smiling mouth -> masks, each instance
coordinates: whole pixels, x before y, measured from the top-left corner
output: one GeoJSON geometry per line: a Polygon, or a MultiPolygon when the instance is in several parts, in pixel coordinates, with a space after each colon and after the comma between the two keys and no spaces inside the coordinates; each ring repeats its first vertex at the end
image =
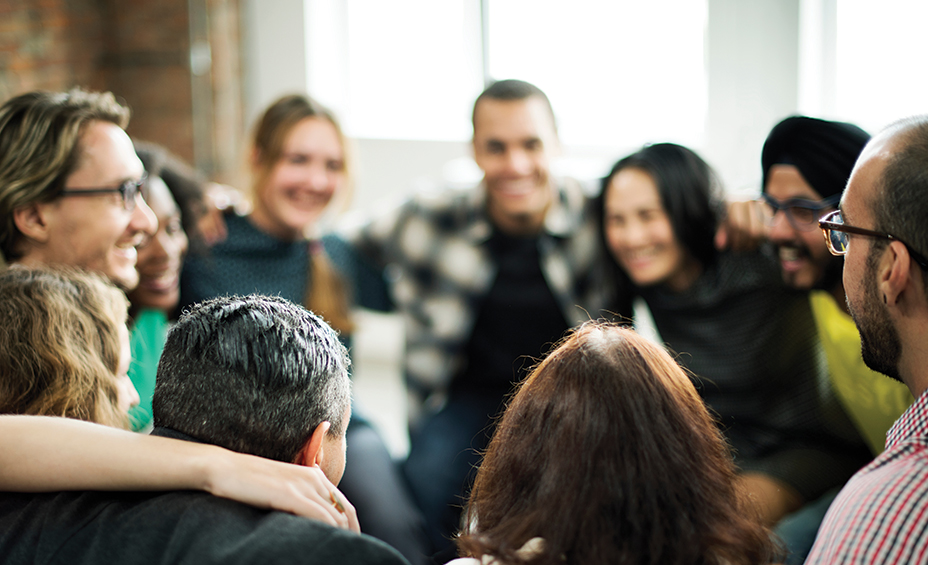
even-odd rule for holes
{"type": "Polygon", "coordinates": [[[177,270],[171,270],[155,276],[141,275],[139,283],[139,287],[155,292],[164,293],[175,290],[179,284],[179,274],[177,270]]]}
{"type": "Polygon", "coordinates": [[[784,271],[795,271],[800,269],[809,261],[809,255],[806,248],[789,244],[784,244],[777,247],[777,253],[780,264],[784,271]]]}

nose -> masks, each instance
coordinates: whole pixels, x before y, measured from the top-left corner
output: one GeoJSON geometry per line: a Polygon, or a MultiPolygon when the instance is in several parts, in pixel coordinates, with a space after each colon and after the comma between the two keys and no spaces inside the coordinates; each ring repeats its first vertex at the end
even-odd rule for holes
{"type": "Polygon", "coordinates": [[[133,211],[128,229],[134,233],[140,232],[145,234],[149,237],[153,237],[156,233],[158,228],[158,223],[157,218],[140,193],[136,197],[136,205],[133,211]]]}
{"type": "Polygon", "coordinates": [[[623,235],[626,245],[630,247],[641,245],[643,243],[647,240],[644,223],[635,219],[631,219],[623,229],[623,235]]]}
{"type": "Polygon", "coordinates": [[[307,179],[310,189],[319,192],[325,192],[329,190],[333,183],[332,176],[333,173],[327,169],[324,163],[316,163],[307,170],[307,179]]]}
{"type": "Polygon", "coordinates": [[[769,237],[771,241],[790,241],[796,238],[796,232],[785,210],[776,210],[772,218],[769,237]]]}
{"type": "Polygon", "coordinates": [[[128,392],[130,396],[130,406],[134,407],[140,405],[140,396],[134,384],[130,381],[128,385],[128,392]]]}
{"type": "Polygon", "coordinates": [[[172,246],[170,236],[166,233],[164,229],[159,229],[155,236],[149,242],[146,247],[146,253],[150,256],[152,260],[165,261],[169,259],[171,255],[169,250],[172,246]]]}
{"type": "Polygon", "coordinates": [[[514,149],[509,151],[507,155],[507,168],[509,172],[515,176],[523,176],[528,175],[531,171],[531,160],[527,154],[523,151],[518,149],[514,149]]]}

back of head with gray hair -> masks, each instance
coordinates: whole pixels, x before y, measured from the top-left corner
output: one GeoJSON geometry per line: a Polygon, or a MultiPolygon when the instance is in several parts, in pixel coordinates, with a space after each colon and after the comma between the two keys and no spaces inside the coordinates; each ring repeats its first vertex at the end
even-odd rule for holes
{"type": "Polygon", "coordinates": [[[195,305],[183,315],[168,336],[158,369],[153,405],[155,425],[171,428],[205,442],[241,452],[286,462],[293,462],[318,425],[326,420],[331,423],[330,434],[340,438],[344,433],[343,418],[350,405],[349,358],[335,331],[319,318],[303,308],[279,297],[251,295],[218,298],[195,305]]]}

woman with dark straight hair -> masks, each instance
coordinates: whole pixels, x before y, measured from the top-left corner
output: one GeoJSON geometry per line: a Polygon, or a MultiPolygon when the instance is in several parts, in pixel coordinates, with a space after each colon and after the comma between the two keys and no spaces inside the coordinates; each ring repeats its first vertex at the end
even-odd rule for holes
{"type": "Polygon", "coordinates": [[[628,329],[591,321],[571,334],[541,362],[521,385],[501,419],[480,468],[466,509],[464,530],[457,543],[463,554],[500,563],[577,564],[606,563],[653,564],[744,564],[769,562],[775,554],[767,532],[740,498],[729,449],[687,375],[662,348],[628,329]]]}
{"type": "Polygon", "coordinates": [[[636,315],[647,309],[661,341],[679,354],[679,362],[693,374],[699,394],[717,415],[729,442],[734,446],[740,482],[768,526],[845,481],[869,459],[866,447],[829,386],[826,368],[821,361],[816,327],[805,293],[793,291],[783,284],[775,259],[762,251],[745,253],[715,250],[715,235],[724,216],[723,194],[710,167],[695,152],[673,143],[650,144],[618,162],[604,181],[601,203],[604,243],[612,256],[615,284],[637,297],[636,315]]]}

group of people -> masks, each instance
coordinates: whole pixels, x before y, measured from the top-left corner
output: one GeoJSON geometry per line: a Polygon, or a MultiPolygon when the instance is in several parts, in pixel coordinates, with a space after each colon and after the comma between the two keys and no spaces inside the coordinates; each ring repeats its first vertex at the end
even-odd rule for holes
{"type": "Polygon", "coordinates": [[[52,561],[282,561],[384,563],[472,562],[477,563],[802,563],[860,563],[912,561],[926,549],[919,532],[924,374],[920,333],[928,322],[928,223],[928,117],[898,122],[873,139],[852,124],[790,116],[772,130],[762,150],[762,199],[727,204],[712,168],[693,151],[672,143],[651,144],[616,162],[594,197],[549,170],[558,142],[553,109],[542,91],[520,80],[493,82],[474,102],[473,152],[485,178],[477,188],[418,194],[362,223],[324,234],[325,219],[348,198],[350,156],[335,116],[306,95],[283,96],[264,112],[253,131],[251,205],[218,211],[203,179],[166,151],[126,136],[128,113],[110,94],[32,92],[0,106],[0,313],[0,412],[33,417],[0,416],[0,489],[25,493],[0,495],[0,554],[15,562],[52,561]],[[410,456],[396,465],[360,407],[351,407],[348,377],[352,306],[401,313],[406,331],[404,366],[410,399],[410,456]],[[159,435],[154,437],[34,415],[59,416],[159,435]]]}

